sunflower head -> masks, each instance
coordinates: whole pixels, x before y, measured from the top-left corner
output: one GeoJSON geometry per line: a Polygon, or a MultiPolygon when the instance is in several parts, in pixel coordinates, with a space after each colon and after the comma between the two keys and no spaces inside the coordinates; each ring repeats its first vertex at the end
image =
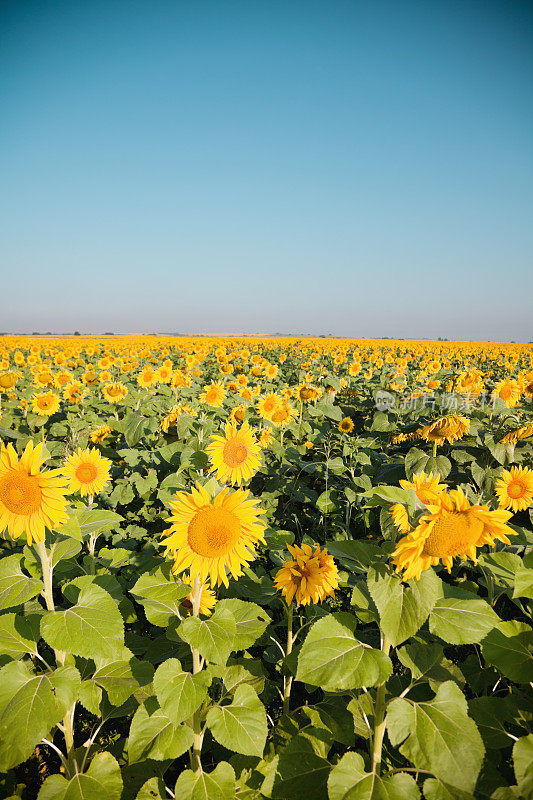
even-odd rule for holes
{"type": "Polygon", "coordinates": [[[44,393],[34,394],[33,397],[32,408],[33,412],[43,416],[50,416],[54,414],[59,410],[60,400],[59,396],[52,392],[44,393]]]}
{"type": "Polygon", "coordinates": [[[400,485],[406,490],[414,490],[420,503],[427,505],[438,501],[438,496],[447,489],[446,484],[439,484],[440,476],[437,472],[434,476],[431,472],[427,475],[423,471],[412,476],[412,481],[400,480],[400,485]]]}
{"type": "Polygon", "coordinates": [[[260,445],[256,443],[255,438],[247,422],[243,423],[239,429],[231,422],[227,422],[224,436],[211,436],[211,442],[206,449],[210,458],[212,471],[216,471],[216,478],[222,482],[239,485],[249,480],[260,466],[260,445]]]}
{"type": "Polygon", "coordinates": [[[288,545],[288,548],[293,558],[285,562],[274,578],[275,585],[285,598],[288,605],[295,597],[297,605],[304,605],[321,602],[326,596],[334,596],[334,592],[338,585],[338,571],[332,556],[328,554],[325,547],[322,551],[318,545],[314,551],[309,544],[303,544],[302,547],[288,545]]]}
{"type": "Polygon", "coordinates": [[[338,427],[339,431],[343,433],[350,433],[354,427],[354,423],[350,417],[345,417],[339,422],[338,427]]]}
{"type": "Polygon", "coordinates": [[[78,491],[83,496],[91,497],[101,492],[110,479],[110,460],[102,457],[96,448],[83,450],[80,448],[66,460],[63,473],[68,482],[68,489],[70,493],[78,491]]]}
{"type": "Polygon", "coordinates": [[[499,498],[500,507],[510,509],[515,513],[527,509],[533,502],[533,471],[527,467],[512,467],[509,471],[503,470],[499,478],[496,483],[496,492],[499,498]]]}
{"type": "Polygon", "coordinates": [[[467,417],[456,415],[450,415],[438,419],[434,422],[424,427],[420,431],[420,436],[427,441],[434,442],[441,446],[446,440],[451,443],[463,437],[469,430],[470,423],[467,417]]]}

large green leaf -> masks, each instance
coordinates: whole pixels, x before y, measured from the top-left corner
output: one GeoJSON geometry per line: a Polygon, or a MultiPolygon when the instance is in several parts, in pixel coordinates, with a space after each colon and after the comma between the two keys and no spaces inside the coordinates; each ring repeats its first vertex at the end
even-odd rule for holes
{"type": "Polygon", "coordinates": [[[300,734],[293,737],[285,748],[280,754],[273,785],[272,796],[276,800],[324,800],[327,796],[327,781],[331,766],[323,752],[317,753],[312,743],[308,737],[300,734]]]}
{"type": "Polygon", "coordinates": [[[499,618],[490,605],[483,599],[451,586],[444,585],[444,596],[436,602],[430,614],[429,625],[431,632],[450,644],[468,644],[481,641],[499,622],[499,618]]]}
{"type": "Polygon", "coordinates": [[[382,652],[372,648],[356,639],[354,633],[357,622],[355,616],[342,612],[328,615],[313,624],[300,651],[296,679],[320,687],[327,691],[344,690],[376,685],[384,682],[392,674],[392,665],[390,659],[382,652]]]}
{"type": "Polygon", "coordinates": [[[21,604],[31,599],[36,596],[43,590],[44,586],[41,580],[28,576],[22,571],[21,564],[23,560],[23,554],[15,554],[0,560],[0,610],[13,607],[21,604]]]}
{"type": "Polygon", "coordinates": [[[232,598],[219,601],[217,605],[217,610],[229,610],[234,616],[236,623],[236,631],[234,641],[232,646],[232,650],[237,651],[245,649],[252,646],[261,635],[267,627],[270,619],[267,613],[258,605],[254,603],[232,598]]]}
{"type": "Polygon", "coordinates": [[[190,770],[184,770],[180,775],[175,785],[174,796],[180,800],[235,800],[235,774],[233,768],[226,762],[222,762],[210,773],[203,772],[196,774],[190,770]]]}
{"type": "Polygon", "coordinates": [[[204,658],[216,664],[225,664],[233,648],[233,644],[236,631],[235,616],[228,610],[217,608],[211,618],[204,620],[191,616],[184,620],[177,629],[179,636],[190,645],[198,650],[204,658]]]}
{"type": "Polygon", "coordinates": [[[144,606],[147,618],[152,624],[162,627],[167,627],[172,620],[183,612],[182,601],[191,591],[191,587],[177,580],[171,572],[171,564],[166,564],[141,575],[130,591],[134,598],[144,606]]]}
{"type": "Polygon", "coordinates": [[[80,774],[69,780],[60,775],[51,775],[43,784],[38,796],[38,800],[104,800],[120,800],[123,788],[123,783],[120,768],[114,757],[108,751],[95,755],[86,773],[80,774]]]}
{"type": "Polygon", "coordinates": [[[141,688],[151,683],[154,675],[154,668],[148,660],[141,661],[133,657],[128,660],[115,660],[104,663],[97,662],[97,669],[93,676],[94,682],[107,691],[110,701],[113,705],[120,706],[135,692],[141,688]]]}
{"type": "Polygon", "coordinates": [[[207,724],[215,738],[222,745],[230,750],[250,756],[262,756],[267,737],[267,721],[265,709],[254,690],[249,686],[244,684],[237,687],[231,704],[212,708],[207,715],[207,724]]]}
{"type": "Polygon", "coordinates": [[[140,440],[147,431],[147,419],[136,412],[132,411],[126,415],[124,422],[124,437],[129,447],[134,447],[140,440]]]}
{"type": "Polygon", "coordinates": [[[6,613],[0,617],[0,654],[7,655],[11,658],[19,658],[26,653],[37,654],[37,643],[40,638],[39,630],[40,622],[40,616],[35,614],[25,616],[12,613],[6,613]]]}
{"type": "Polygon", "coordinates": [[[62,667],[49,674],[35,674],[27,661],[13,661],[4,666],[0,671],[0,771],[6,771],[27,759],[31,754],[36,744],[40,742],[60,720],[75,697],[80,681],[79,673],[74,668],[62,667]]]}
{"type": "Polygon", "coordinates": [[[389,704],[386,719],[387,730],[391,743],[396,746],[403,741],[400,751],[416,768],[428,770],[448,784],[464,791],[473,791],[481,766],[485,750],[480,734],[473,720],[468,716],[466,699],[455,683],[448,681],[439,686],[434,700],[419,703],[397,697],[389,704]]]}
{"type": "Polygon", "coordinates": [[[111,659],[122,656],[124,640],[124,629],[122,617],[115,602],[105,590],[95,584],[91,584],[82,588],[79,594],[78,603],[65,611],[48,612],[41,620],[41,635],[50,646],[58,650],[87,658],[111,659]]]}
{"type": "Polygon", "coordinates": [[[186,720],[196,711],[207,696],[207,692],[210,681],[210,677],[205,670],[195,675],[183,670],[179,659],[169,659],[158,667],[153,680],[154,690],[161,708],[168,717],[173,720],[174,724],[178,724],[186,720]]]}
{"type": "Polygon", "coordinates": [[[375,569],[370,569],[367,578],[368,588],[380,615],[381,630],[388,638],[392,646],[396,646],[415,634],[427,618],[437,599],[442,592],[442,582],[433,570],[424,571],[418,580],[414,579],[410,581],[408,587],[403,583],[399,576],[391,572],[390,568],[383,565],[375,569]]]}
{"type": "Polygon", "coordinates": [[[500,622],[498,628],[494,628],[485,638],[482,644],[482,652],[485,659],[499,669],[507,678],[518,683],[528,683],[533,681],[533,658],[531,654],[533,643],[533,631],[530,626],[518,621],[500,622]]]}
{"type": "Polygon", "coordinates": [[[414,779],[406,773],[400,773],[382,778],[374,774],[366,772],[362,756],[357,753],[349,752],[344,755],[331,771],[327,782],[329,800],[419,800],[420,792],[414,779]]]}
{"type": "Polygon", "coordinates": [[[179,758],[193,743],[193,732],[190,727],[183,725],[176,725],[160,708],[155,697],[151,697],[139,706],[133,718],[130,728],[128,743],[128,753],[129,763],[135,763],[146,759],[163,760],[179,758]]]}

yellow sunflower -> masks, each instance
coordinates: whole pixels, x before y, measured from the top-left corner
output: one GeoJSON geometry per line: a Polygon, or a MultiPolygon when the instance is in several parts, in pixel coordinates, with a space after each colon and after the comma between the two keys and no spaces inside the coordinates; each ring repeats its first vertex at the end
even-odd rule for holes
{"type": "Polygon", "coordinates": [[[91,433],[90,438],[91,442],[96,444],[100,444],[112,433],[112,429],[109,425],[104,425],[96,429],[91,433]]]}
{"type": "Polygon", "coordinates": [[[350,417],[345,417],[339,422],[338,426],[338,430],[343,433],[350,433],[354,427],[354,423],[350,417]]]}
{"type": "Polygon", "coordinates": [[[282,404],[281,398],[276,393],[272,393],[264,396],[259,396],[256,407],[257,413],[261,418],[271,419],[273,414],[279,409],[282,404]]]}
{"type": "Polygon", "coordinates": [[[68,481],[68,489],[70,493],[78,491],[83,496],[93,496],[101,491],[110,480],[110,471],[111,461],[101,456],[98,450],[89,448],[85,450],[79,449],[67,458],[62,472],[68,481]]]}
{"type": "Polygon", "coordinates": [[[500,503],[500,507],[511,509],[515,513],[526,509],[533,503],[533,471],[527,467],[512,467],[509,471],[503,470],[496,484],[496,492],[499,498],[500,503]]]}
{"type": "Polygon", "coordinates": [[[11,371],[5,372],[0,372],[0,390],[7,390],[12,389],[15,385],[19,377],[21,377],[20,373],[11,371]]]}
{"type": "Polygon", "coordinates": [[[59,396],[52,392],[45,393],[33,394],[32,411],[42,416],[50,416],[54,414],[59,410],[60,400],[59,396]]]}
{"type": "Polygon", "coordinates": [[[506,525],[512,513],[502,510],[491,511],[487,505],[471,505],[461,488],[439,494],[435,504],[427,504],[430,513],[421,517],[416,528],[399,541],[392,556],[397,572],[404,571],[403,579],[419,578],[421,572],[442,561],[449,573],[454,559],[459,556],[472,559],[476,563],[476,548],[486,545],[493,546],[497,539],[510,544],[508,536],[516,533],[506,525]]]}
{"type": "Polygon", "coordinates": [[[400,486],[406,490],[414,490],[419,500],[426,505],[436,502],[440,494],[446,490],[446,484],[439,484],[440,475],[431,473],[427,475],[423,471],[412,476],[412,481],[403,480],[399,480],[400,486]]]}
{"type": "Polygon", "coordinates": [[[65,386],[64,393],[64,398],[73,404],[81,403],[85,395],[85,391],[82,384],[75,380],[65,386]]]}
{"type": "Polygon", "coordinates": [[[249,491],[240,489],[232,492],[226,487],[212,501],[204,487],[198,482],[190,493],[178,492],[171,502],[171,526],[163,543],[174,560],[173,572],[178,574],[188,569],[193,579],[198,575],[204,583],[209,575],[211,586],[222,583],[229,585],[226,569],[237,579],[242,573],[242,566],[252,561],[256,556],[256,548],[259,541],[264,542],[264,524],[258,517],[265,511],[256,507],[257,500],[249,495],[249,491]]]}
{"type": "Polygon", "coordinates": [[[260,431],[259,438],[259,444],[262,449],[266,447],[272,442],[273,438],[272,430],[266,428],[260,431]]]}
{"type": "Polygon", "coordinates": [[[404,505],[399,503],[393,505],[390,510],[393,522],[397,529],[402,533],[406,533],[410,531],[410,524],[407,509],[404,505]]]}
{"type": "Polygon", "coordinates": [[[128,390],[126,386],[119,382],[114,382],[106,385],[102,388],[102,392],[106,400],[111,403],[116,404],[120,402],[128,394],[128,390]]]}
{"type": "Polygon", "coordinates": [[[296,409],[289,403],[285,403],[277,409],[271,416],[271,421],[278,427],[286,427],[297,414],[296,409]]]}
{"type": "Polygon", "coordinates": [[[221,407],[226,396],[226,392],[221,382],[214,382],[204,388],[204,390],[199,397],[200,401],[214,407],[221,407]]]}
{"type": "Polygon", "coordinates": [[[30,440],[19,460],[12,445],[2,446],[0,452],[0,533],[7,529],[12,539],[26,533],[28,543],[45,541],[45,527],[52,531],[67,520],[64,480],[57,469],[41,472],[40,467],[45,459],[42,455],[43,443],[34,446],[30,440]]]}
{"type": "Polygon", "coordinates": [[[302,547],[287,545],[293,559],[286,561],[282,567],[276,574],[274,581],[276,587],[286,599],[288,606],[295,597],[297,605],[304,605],[321,602],[326,596],[334,597],[334,592],[338,585],[338,571],[332,556],[328,554],[325,548],[321,551],[318,545],[314,551],[309,544],[303,544],[302,547]]]}
{"type": "Polygon", "coordinates": [[[519,441],[533,436],[533,423],[529,423],[518,428],[510,431],[503,437],[501,441],[506,443],[515,444],[519,441]]]}
{"type": "Polygon", "coordinates": [[[259,467],[260,463],[260,445],[256,442],[255,437],[246,421],[238,428],[230,422],[226,422],[225,436],[215,435],[211,436],[211,443],[207,446],[206,450],[211,462],[211,471],[216,471],[217,480],[227,483],[239,485],[250,480],[259,467]]]}
{"type": "Polygon", "coordinates": [[[419,432],[420,437],[428,441],[432,441],[441,446],[446,441],[451,443],[461,438],[469,431],[470,423],[467,417],[456,415],[450,415],[438,419],[434,422],[422,428],[419,432]]]}
{"type": "Polygon", "coordinates": [[[492,392],[492,401],[496,400],[498,398],[503,399],[508,408],[513,408],[518,404],[522,390],[521,386],[518,381],[511,379],[507,379],[498,382],[495,386],[492,392]]]}

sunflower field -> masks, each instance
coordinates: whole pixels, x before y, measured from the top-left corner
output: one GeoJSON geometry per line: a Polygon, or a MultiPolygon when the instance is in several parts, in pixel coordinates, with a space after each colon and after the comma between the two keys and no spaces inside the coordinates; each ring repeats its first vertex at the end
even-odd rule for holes
{"type": "Polygon", "coordinates": [[[92,337],[38,338],[3,336],[0,345],[0,797],[45,800],[433,800],[533,799],[533,630],[533,346],[517,344],[275,338],[92,337]]]}

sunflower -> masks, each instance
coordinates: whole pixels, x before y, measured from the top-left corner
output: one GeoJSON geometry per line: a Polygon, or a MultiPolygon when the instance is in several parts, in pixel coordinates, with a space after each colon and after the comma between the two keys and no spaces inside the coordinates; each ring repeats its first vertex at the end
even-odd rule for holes
{"type": "Polygon", "coordinates": [[[40,467],[45,459],[42,455],[43,443],[34,446],[30,440],[19,460],[12,445],[2,446],[0,452],[0,533],[7,529],[12,539],[26,533],[28,545],[33,541],[42,542],[45,537],[45,527],[52,531],[67,520],[64,480],[57,469],[41,472],[40,467]]]}
{"type": "Polygon", "coordinates": [[[319,388],[310,384],[302,383],[295,388],[294,392],[294,396],[298,401],[303,402],[314,402],[321,396],[321,392],[319,388]]]}
{"type": "Polygon", "coordinates": [[[0,372],[0,390],[7,390],[12,389],[15,385],[19,377],[21,377],[20,373],[11,371],[5,372],[0,372]]]}
{"type": "Polygon", "coordinates": [[[110,471],[111,461],[101,456],[98,450],[89,448],[84,451],[80,448],[66,460],[63,473],[69,483],[68,488],[70,493],[79,491],[82,496],[93,496],[101,491],[110,479],[110,471]]]}
{"type": "Polygon", "coordinates": [[[96,429],[90,434],[90,438],[91,442],[96,444],[100,444],[112,433],[112,429],[109,425],[104,425],[96,429]]]}
{"type": "Polygon", "coordinates": [[[410,531],[410,525],[408,513],[406,507],[399,503],[393,505],[390,509],[393,522],[397,529],[402,533],[406,533],[410,531]]]}
{"type": "Polygon", "coordinates": [[[513,408],[518,404],[522,390],[522,389],[518,381],[511,379],[507,379],[498,382],[493,389],[491,397],[493,401],[499,398],[503,400],[508,408],[513,408]]]}
{"type": "Polygon", "coordinates": [[[496,484],[496,492],[499,498],[500,503],[500,507],[508,509],[511,508],[513,512],[518,512],[526,509],[533,503],[533,471],[527,467],[512,467],[509,471],[503,470],[496,484]]]}
{"type": "Polygon", "coordinates": [[[119,382],[114,382],[106,385],[102,388],[102,392],[106,400],[111,403],[116,404],[120,402],[128,393],[127,387],[123,384],[119,382]]]}
{"type": "MultiPolygon", "coordinates": [[[[203,583],[201,586],[199,610],[199,614],[205,616],[210,616],[217,601],[216,594],[203,583]]],[[[193,604],[193,592],[191,592],[185,599],[181,601],[180,606],[186,608],[189,612],[192,612],[193,604]]],[[[182,582],[192,587],[193,585],[193,581],[189,575],[182,575],[181,578],[182,582]]]]}
{"type": "Polygon", "coordinates": [[[450,415],[438,419],[434,422],[427,425],[420,430],[420,436],[427,441],[432,441],[441,446],[446,440],[451,443],[461,438],[469,431],[470,423],[467,417],[456,415],[450,415]]]}
{"type": "Polygon", "coordinates": [[[239,423],[243,423],[247,407],[247,404],[240,404],[232,409],[229,417],[230,421],[234,424],[239,423]]]}
{"type": "Polygon", "coordinates": [[[416,528],[399,541],[392,556],[398,573],[404,570],[403,579],[419,578],[421,573],[441,561],[450,573],[454,558],[459,556],[472,559],[476,564],[476,548],[486,545],[494,546],[496,539],[510,544],[509,536],[516,533],[506,525],[512,513],[502,510],[490,511],[487,505],[471,505],[461,489],[456,489],[440,493],[436,502],[428,505],[429,514],[421,517],[416,528]]]}
{"type": "Polygon", "coordinates": [[[140,387],[145,388],[151,385],[158,381],[158,376],[155,370],[151,366],[146,366],[137,377],[137,382],[140,387]]]}
{"type": "Polygon", "coordinates": [[[519,441],[533,436],[533,423],[529,423],[518,428],[510,431],[503,437],[501,441],[506,443],[515,444],[519,441]]]}
{"type": "Polygon", "coordinates": [[[264,396],[259,396],[256,407],[257,413],[261,418],[271,419],[273,414],[279,409],[282,404],[281,398],[276,393],[272,393],[264,396]]]}
{"type": "Polygon", "coordinates": [[[191,407],[186,404],[182,405],[180,404],[173,407],[164,418],[160,424],[160,429],[167,433],[169,428],[176,424],[179,417],[185,414],[196,417],[197,413],[191,407]]]}
{"type": "Polygon", "coordinates": [[[343,433],[350,433],[354,427],[354,423],[350,417],[345,417],[339,422],[338,426],[338,430],[343,433]]]}
{"type": "Polygon", "coordinates": [[[32,411],[35,413],[42,416],[50,416],[54,414],[59,410],[60,400],[59,396],[52,392],[33,394],[32,411]]]}
{"type": "Polygon", "coordinates": [[[270,444],[273,439],[273,434],[271,429],[267,428],[261,430],[258,441],[261,448],[265,448],[270,444]]]}
{"type": "Polygon", "coordinates": [[[81,403],[85,394],[85,391],[81,383],[75,380],[74,380],[65,387],[63,395],[66,400],[73,404],[81,403]]]}
{"type": "Polygon", "coordinates": [[[256,546],[259,541],[264,542],[263,532],[266,525],[258,518],[265,511],[256,507],[257,500],[249,495],[249,491],[241,489],[232,492],[225,487],[212,501],[204,487],[198,482],[190,493],[178,492],[170,503],[172,512],[170,519],[172,524],[163,543],[174,560],[173,573],[179,573],[189,569],[192,579],[198,575],[204,583],[209,575],[211,586],[222,583],[229,585],[226,569],[237,579],[242,573],[242,566],[252,561],[256,556],[256,546]]]}
{"type": "Polygon", "coordinates": [[[226,392],[221,382],[214,382],[207,386],[201,394],[200,397],[200,401],[214,407],[222,407],[226,392]]]}
{"type": "Polygon", "coordinates": [[[206,451],[210,458],[211,464],[211,471],[216,471],[217,480],[227,483],[239,485],[249,480],[260,466],[260,445],[256,443],[255,437],[246,421],[238,428],[230,422],[226,422],[225,436],[215,435],[210,437],[212,441],[207,447],[206,451]]]}
{"type": "Polygon", "coordinates": [[[399,482],[401,487],[406,490],[414,490],[419,500],[426,505],[437,501],[439,494],[446,490],[446,484],[439,484],[440,475],[431,473],[427,475],[423,471],[412,476],[412,481],[400,480],[399,482]]]}
{"type": "Polygon", "coordinates": [[[297,415],[296,409],[288,403],[285,403],[277,409],[272,415],[271,420],[276,426],[281,427],[286,427],[292,421],[293,417],[297,415]]]}
{"type": "Polygon", "coordinates": [[[334,591],[338,586],[338,571],[332,556],[328,554],[325,548],[321,551],[318,545],[314,551],[309,544],[303,544],[302,547],[287,545],[293,559],[286,561],[283,566],[276,574],[274,581],[276,587],[286,599],[288,606],[295,596],[297,605],[304,605],[321,602],[326,596],[334,597],[334,591]]]}

